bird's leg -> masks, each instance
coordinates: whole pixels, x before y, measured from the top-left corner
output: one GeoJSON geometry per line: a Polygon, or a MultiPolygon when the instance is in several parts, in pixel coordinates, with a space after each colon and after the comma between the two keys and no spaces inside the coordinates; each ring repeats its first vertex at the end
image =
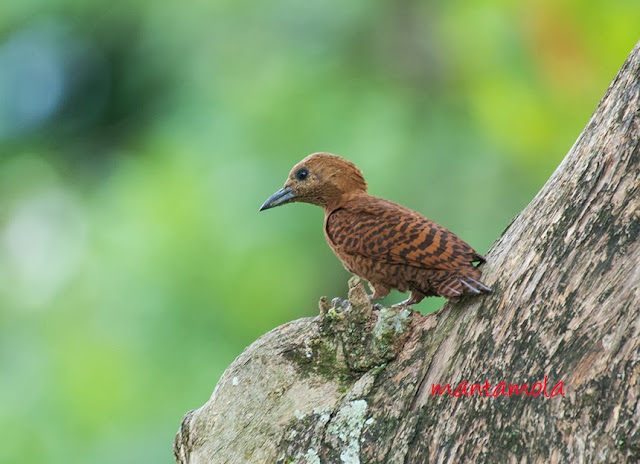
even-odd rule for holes
{"type": "Polygon", "coordinates": [[[379,300],[385,298],[390,292],[390,288],[385,286],[381,284],[375,284],[375,285],[370,282],[369,281],[369,286],[373,292],[373,294],[369,296],[370,300],[374,301],[375,300],[379,300]]]}
{"type": "Polygon", "coordinates": [[[421,301],[425,298],[425,296],[422,292],[412,291],[408,299],[397,304],[403,306],[408,306],[419,303],[421,301]]]}

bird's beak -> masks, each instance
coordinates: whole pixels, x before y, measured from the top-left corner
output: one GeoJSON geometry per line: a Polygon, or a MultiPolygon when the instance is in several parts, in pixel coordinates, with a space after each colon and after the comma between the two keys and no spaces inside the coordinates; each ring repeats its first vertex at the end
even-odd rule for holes
{"type": "Polygon", "coordinates": [[[295,197],[290,187],[284,187],[276,192],[266,200],[259,210],[261,211],[275,207],[280,205],[295,197]]]}

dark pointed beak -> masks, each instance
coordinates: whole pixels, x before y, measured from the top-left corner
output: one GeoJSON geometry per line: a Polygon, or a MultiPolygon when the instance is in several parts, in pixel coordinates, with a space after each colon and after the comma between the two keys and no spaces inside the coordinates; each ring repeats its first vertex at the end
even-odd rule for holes
{"type": "Polygon", "coordinates": [[[261,211],[275,207],[280,205],[295,197],[290,187],[285,187],[276,192],[266,200],[259,210],[261,211]]]}

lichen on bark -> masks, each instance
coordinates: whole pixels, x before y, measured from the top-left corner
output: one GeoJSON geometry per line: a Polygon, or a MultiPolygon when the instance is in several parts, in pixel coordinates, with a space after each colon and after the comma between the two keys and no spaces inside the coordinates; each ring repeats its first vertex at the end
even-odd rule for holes
{"type": "Polygon", "coordinates": [[[320,316],[290,323],[267,334],[244,352],[224,374],[208,404],[187,414],[177,438],[175,452],[179,462],[209,462],[202,457],[216,455],[215,462],[255,462],[307,463],[333,456],[337,462],[359,463],[361,433],[366,422],[367,404],[364,398],[370,391],[376,378],[402,349],[411,329],[412,313],[404,307],[384,308],[372,306],[361,280],[354,277],[349,282],[349,300],[344,304],[338,300],[331,306],[324,297],[319,301],[320,316]],[[244,446],[242,461],[222,445],[223,440],[238,441],[251,440],[251,445],[244,446]],[[243,401],[243,408],[222,408],[233,398],[242,398],[243,391],[262,388],[262,394],[257,396],[250,392],[250,401],[243,401]],[[202,449],[190,439],[203,433],[215,435],[215,440],[202,441],[202,449]],[[189,443],[189,453],[180,443],[189,443]],[[269,405],[269,411],[264,410],[265,400],[269,405]],[[211,414],[211,410],[220,410],[219,414],[211,414]],[[219,425],[231,423],[231,427],[219,425]],[[273,415],[277,420],[269,421],[273,415]]]}

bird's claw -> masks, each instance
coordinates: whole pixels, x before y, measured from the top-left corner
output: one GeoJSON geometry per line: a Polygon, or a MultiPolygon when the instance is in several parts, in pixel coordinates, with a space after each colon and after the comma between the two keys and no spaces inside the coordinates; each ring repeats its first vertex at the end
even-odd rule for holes
{"type": "Polygon", "coordinates": [[[409,308],[414,304],[417,302],[413,301],[411,300],[413,299],[409,298],[405,300],[400,302],[393,305],[391,306],[398,307],[409,308]]]}
{"type": "Polygon", "coordinates": [[[332,307],[339,307],[346,308],[350,305],[348,300],[343,300],[338,297],[336,297],[332,299],[331,304],[332,307]]]}

